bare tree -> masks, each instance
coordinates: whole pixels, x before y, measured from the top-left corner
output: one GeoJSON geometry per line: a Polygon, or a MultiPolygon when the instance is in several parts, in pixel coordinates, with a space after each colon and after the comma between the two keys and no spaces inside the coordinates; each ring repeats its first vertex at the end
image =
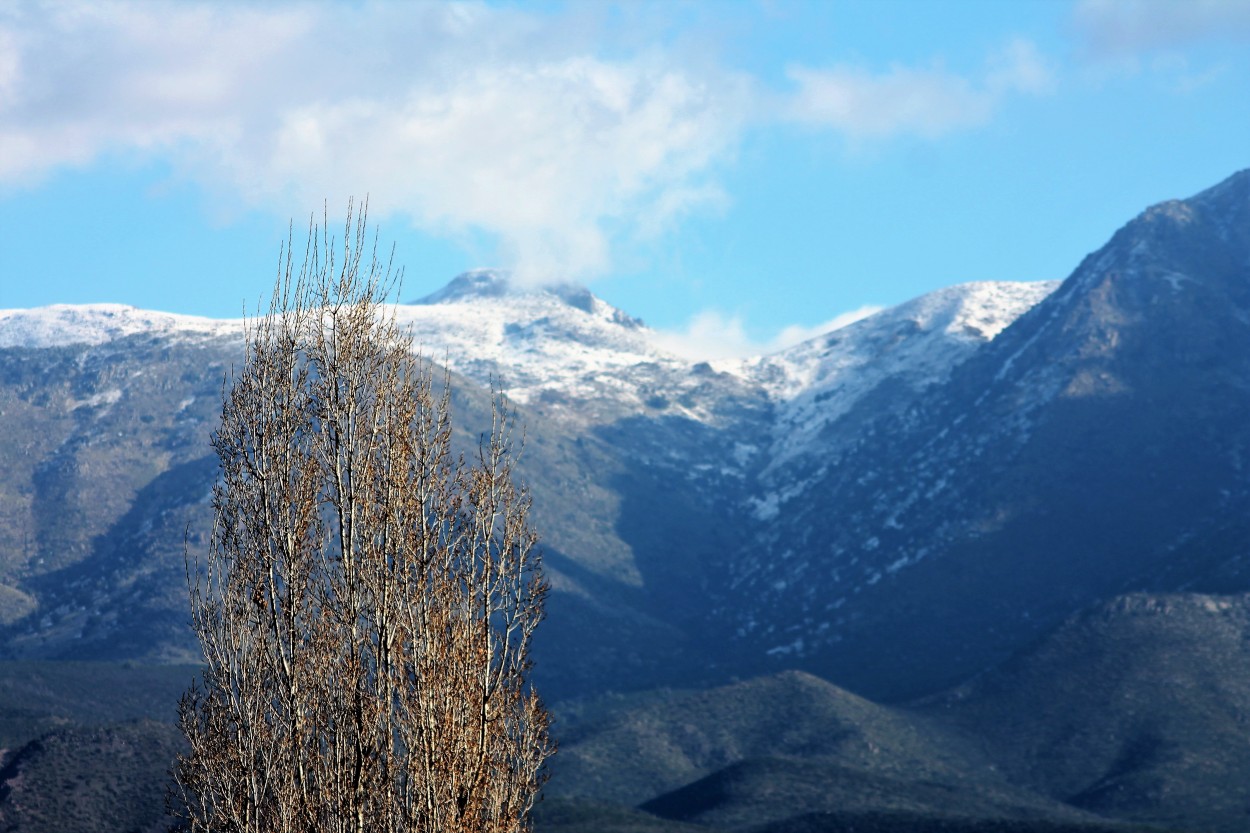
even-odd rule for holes
{"type": "Polygon", "coordinates": [[[177,761],[171,808],[191,831],[306,831],[522,831],[530,829],[530,809],[545,778],[544,759],[552,752],[547,713],[528,681],[529,647],[547,594],[534,534],[528,523],[529,495],[513,481],[510,413],[497,395],[492,426],[471,463],[453,453],[448,377],[437,381],[383,305],[394,275],[368,242],[364,214],[353,224],[350,206],[341,249],[314,224],[299,268],[287,246],[268,315],[247,322],[247,359],[228,387],[214,444],[222,470],[213,494],[216,521],[206,560],[189,564],[192,621],[205,655],[203,679],[180,702],[180,720],[191,750],[177,761]]]}

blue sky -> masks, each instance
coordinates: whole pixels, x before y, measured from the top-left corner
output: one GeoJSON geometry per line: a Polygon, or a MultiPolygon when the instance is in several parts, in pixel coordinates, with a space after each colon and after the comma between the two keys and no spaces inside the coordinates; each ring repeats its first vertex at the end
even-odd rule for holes
{"type": "Polygon", "coordinates": [[[840,317],[963,281],[1060,279],[1147,204],[1195,193],[1250,165],[1250,0],[1099,0],[609,3],[162,3],[0,3],[0,308],[106,301],[216,317],[236,316],[268,293],[285,230],[327,207],[332,224],[340,222],[349,195],[369,195],[372,219],[405,268],[404,300],[425,295],[469,267],[505,266],[527,281],[576,280],[660,330],[691,353],[712,356],[769,349],[823,329],[840,317]]]}

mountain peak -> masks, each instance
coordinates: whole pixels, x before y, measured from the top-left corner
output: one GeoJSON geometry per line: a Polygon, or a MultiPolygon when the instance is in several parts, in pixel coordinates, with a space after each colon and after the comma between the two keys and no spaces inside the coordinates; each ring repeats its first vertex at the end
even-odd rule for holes
{"type": "Polygon", "coordinates": [[[481,268],[464,272],[454,278],[442,288],[411,303],[419,305],[428,305],[459,302],[482,298],[496,298],[524,291],[513,284],[511,273],[506,271],[487,268],[481,268]]]}
{"type": "Polygon", "coordinates": [[[548,297],[557,299],[566,305],[590,314],[609,312],[609,317],[616,323],[633,328],[641,327],[641,322],[614,308],[600,299],[584,286],[573,283],[562,283],[532,286],[517,283],[510,271],[488,268],[481,268],[462,273],[442,288],[411,303],[415,305],[429,305],[463,303],[489,299],[533,297],[548,297]]]}

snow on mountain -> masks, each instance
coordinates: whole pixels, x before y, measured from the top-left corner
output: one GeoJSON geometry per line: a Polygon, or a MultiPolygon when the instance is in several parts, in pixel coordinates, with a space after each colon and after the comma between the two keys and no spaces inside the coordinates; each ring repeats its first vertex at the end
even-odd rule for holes
{"type": "MultiPolygon", "coordinates": [[[[715,406],[692,395],[695,390],[708,391],[709,369],[658,348],[653,330],[577,285],[529,287],[514,284],[506,272],[484,269],[463,274],[432,295],[393,308],[398,322],[410,330],[417,348],[431,359],[484,384],[497,383],[519,404],[565,405],[570,416],[595,421],[644,410],[661,400],[666,414],[713,422],[715,406]]],[[[772,356],[716,365],[742,384],[761,391],[778,406],[772,452],[775,467],[807,446],[823,427],[843,416],[857,401],[888,378],[900,379],[917,390],[944,378],[955,364],[1051,291],[1056,284],[979,283],[939,290],[772,356]]],[[[115,303],[77,306],[59,305],[31,310],[0,310],[0,348],[94,345],[141,333],[163,337],[239,337],[242,322],[147,311],[115,303]]]]}
{"type": "Polygon", "coordinates": [[[461,373],[485,380],[491,373],[501,380],[512,399],[525,402],[547,387],[574,393],[588,393],[597,375],[649,361],[675,360],[650,345],[649,332],[636,320],[577,286],[529,288],[512,284],[507,274],[485,268],[461,275],[437,292],[411,304],[396,306],[396,318],[411,331],[416,347],[436,361],[444,361],[461,373]]]}
{"type": "Polygon", "coordinates": [[[409,328],[417,347],[430,358],[481,382],[496,381],[516,402],[608,400],[640,405],[634,377],[662,372],[679,376],[688,371],[689,363],[654,347],[651,332],[637,321],[578,286],[530,288],[513,284],[505,272],[479,270],[456,277],[448,286],[416,302],[395,307],[398,323],[409,328]]]}
{"type": "MultiPolygon", "coordinates": [[[[547,440],[530,460],[546,468],[551,541],[578,566],[562,577],[565,598],[588,598],[617,579],[658,594],[654,609],[683,610],[690,565],[734,557],[735,566],[720,573],[752,591],[751,599],[779,599],[790,612],[809,602],[782,591],[804,579],[793,571],[809,515],[823,513],[826,475],[842,465],[860,475],[878,461],[841,462],[861,428],[880,414],[895,416],[1052,289],[1054,284],[968,284],[924,296],[772,356],[715,366],[675,356],[658,347],[656,333],[581,287],[516,287],[505,274],[481,270],[460,277],[420,301],[388,308],[425,356],[476,383],[496,383],[536,421],[547,440]]],[[[184,455],[202,455],[223,368],[241,354],[242,323],[147,312],[118,304],[0,311],[0,348],[80,346],[79,357],[4,355],[6,361],[71,372],[51,411],[73,431],[51,445],[36,465],[77,472],[79,452],[92,436],[184,455]],[[160,431],[137,426],[144,415],[157,420],[160,431]],[[176,366],[158,357],[176,353],[176,366]]],[[[113,489],[112,504],[96,499],[98,525],[79,529],[84,542],[112,528],[139,495],[113,489]]],[[[650,611],[636,620],[612,612],[622,653],[652,628],[650,611]]],[[[741,608],[767,628],[768,610],[736,601],[725,609],[741,608]]],[[[789,644],[787,635],[759,632],[763,651],[789,644]]],[[[47,518],[63,511],[38,494],[47,518]]],[[[862,568],[883,569],[868,553],[862,568]]],[[[203,496],[208,480],[193,489],[203,496]]],[[[25,478],[33,484],[35,462],[25,478]]]]}
{"type": "Polygon", "coordinates": [[[690,477],[711,470],[742,479],[750,470],[759,473],[747,501],[761,520],[803,490],[857,433],[829,429],[876,390],[892,387],[905,392],[899,402],[947,379],[952,369],[1056,288],[1058,283],[973,283],[939,290],[771,356],[733,362],[693,363],[661,349],[652,330],[578,286],[530,288],[513,285],[505,273],[482,269],[459,276],[446,287],[416,303],[399,307],[396,313],[430,357],[484,384],[494,379],[519,403],[555,406],[565,420],[603,424],[626,416],[683,417],[711,428],[734,432],[728,457],[715,449],[696,456],[687,446],[642,452],[657,460],[669,459],[690,477]]]}
{"type": "MultiPolygon", "coordinates": [[[[514,285],[505,272],[479,270],[461,275],[439,291],[416,302],[392,307],[398,322],[409,329],[416,345],[427,357],[481,383],[500,385],[514,401],[576,404],[577,417],[607,418],[642,408],[653,390],[689,387],[690,363],[653,346],[652,333],[636,320],[594,296],[586,288],[570,285],[535,288],[514,285]]],[[[120,304],[54,305],[32,310],[0,310],[0,347],[48,348],[75,345],[94,346],[138,334],[167,338],[240,337],[243,322],[147,311],[120,304]]],[[[675,411],[699,420],[709,416],[701,407],[675,406],[675,411]]]]}
{"type": "Polygon", "coordinates": [[[956,365],[1060,286],[1058,281],[1042,282],[982,282],[959,285],[932,292],[779,353],[742,363],[740,372],[759,381],[779,404],[774,428],[771,469],[782,465],[798,454],[809,449],[822,430],[848,413],[857,403],[887,380],[900,381],[916,392],[945,380],[956,365]]]}
{"type": "MultiPolygon", "coordinates": [[[[502,383],[512,398],[524,403],[541,399],[618,405],[637,410],[656,392],[675,402],[705,379],[692,363],[658,347],[652,330],[577,285],[531,288],[512,285],[506,273],[480,269],[460,276],[436,293],[398,309],[399,320],[410,327],[416,341],[433,358],[485,383],[491,376],[502,383]]],[[[861,397],[892,377],[918,390],[945,379],[953,367],[1059,286],[1057,282],[1030,283],[984,282],[941,289],[774,355],[716,365],[747,384],[761,388],[780,408],[774,432],[774,466],[804,447],[823,426],[843,416],[861,397]]],[[[703,422],[712,418],[708,407],[678,404],[675,411],[703,422]]]]}
{"type": "Polygon", "coordinates": [[[779,397],[772,467],[763,471],[748,503],[760,525],[731,563],[733,596],[726,617],[743,639],[738,651],[856,670],[871,691],[932,688],[998,661],[1072,611],[1127,588],[1245,588],[1249,482],[1246,476],[1248,354],[1244,349],[1250,305],[1246,268],[1250,256],[1250,177],[1242,175],[1195,198],[1156,205],[1123,227],[1049,296],[1047,285],[957,287],[925,297],[761,363],[779,397]],[[916,389],[948,367],[946,383],[916,389]]]}
{"type": "Polygon", "coordinates": [[[241,333],[240,320],[219,320],[186,315],[142,310],[119,304],[91,304],[87,305],[55,305],[34,309],[18,309],[0,310],[0,348],[22,347],[43,348],[77,345],[96,345],[141,333],[157,336],[231,337],[241,333]]]}

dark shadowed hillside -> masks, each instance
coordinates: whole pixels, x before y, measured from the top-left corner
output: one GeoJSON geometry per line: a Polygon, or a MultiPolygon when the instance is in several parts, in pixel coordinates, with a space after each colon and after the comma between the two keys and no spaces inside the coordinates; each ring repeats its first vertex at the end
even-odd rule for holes
{"type": "Polygon", "coordinates": [[[118,831],[159,831],[168,828],[163,799],[170,765],[181,746],[181,733],[170,724],[144,721],[99,728],[67,728],[44,735],[5,758],[0,771],[0,831],[7,833],[63,833],[70,830],[86,833],[114,833],[118,831]]]}
{"type": "Polygon", "coordinates": [[[889,776],[953,779],[974,765],[960,744],[933,722],[876,705],[817,678],[797,671],[703,691],[656,693],[636,703],[621,701],[598,716],[570,722],[561,733],[562,750],[553,764],[555,772],[551,790],[557,794],[572,794],[629,804],[639,803],[745,759],[777,756],[827,759],[851,768],[870,770],[889,776]]]}
{"type": "Polygon", "coordinates": [[[175,718],[178,700],[198,673],[197,666],[155,665],[95,662],[0,662],[0,748],[14,749],[49,731],[70,726],[96,726],[141,719],[170,722],[175,718]]]}
{"type": "Polygon", "coordinates": [[[980,736],[986,750],[1012,779],[1078,807],[1118,817],[1232,833],[1250,826],[1250,598],[1176,594],[1133,594],[1099,606],[1068,621],[1040,643],[1008,663],[926,704],[923,712],[980,736]]]}

